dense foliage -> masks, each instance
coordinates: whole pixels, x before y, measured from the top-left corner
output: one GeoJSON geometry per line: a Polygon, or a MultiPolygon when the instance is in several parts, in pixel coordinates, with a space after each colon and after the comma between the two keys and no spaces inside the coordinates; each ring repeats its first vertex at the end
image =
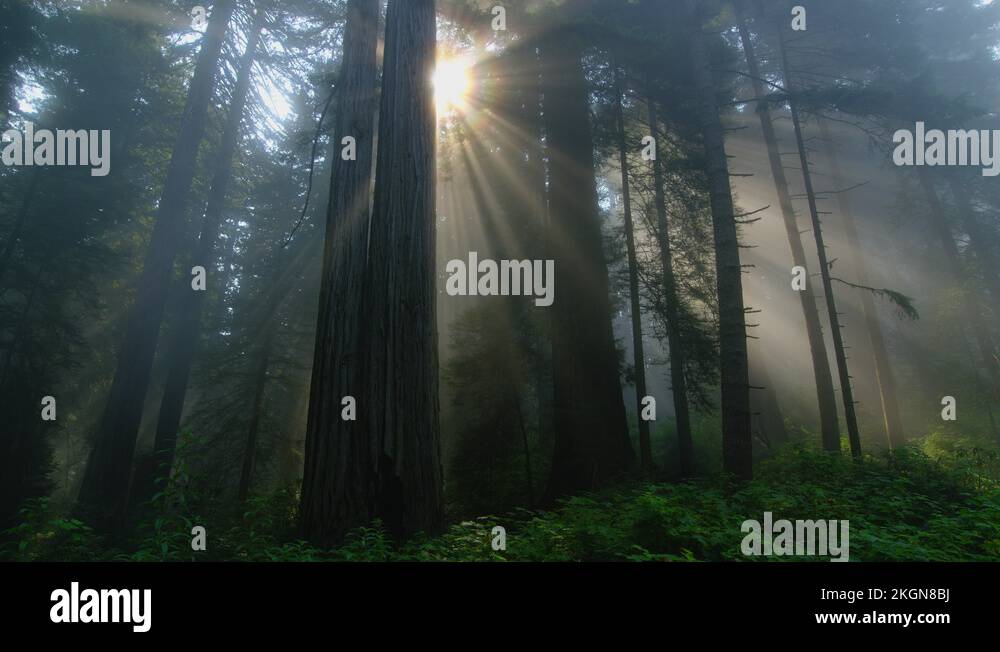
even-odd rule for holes
{"type": "MultiPolygon", "coordinates": [[[[23,511],[24,522],[9,532],[12,542],[4,549],[5,557],[23,560],[117,560],[172,561],[186,560],[287,561],[728,561],[748,559],[739,551],[743,533],[735,525],[746,519],[761,520],[766,510],[781,518],[836,518],[850,521],[850,559],[856,561],[988,561],[1000,554],[1000,487],[997,455],[977,448],[961,448],[935,459],[918,449],[908,448],[866,459],[864,465],[801,446],[790,446],[760,465],[758,476],[750,484],[734,489],[723,476],[678,483],[626,483],[599,493],[573,496],[547,511],[520,510],[456,522],[442,536],[394,542],[377,523],[352,532],[343,546],[330,550],[319,550],[296,538],[296,488],[290,487],[251,498],[240,513],[232,513],[225,504],[176,494],[163,498],[157,517],[143,524],[125,549],[105,548],[96,534],[80,521],[54,514],[45,498],[32,502],[23,511]],[[207,553],[192,553],[190,530],[197,523],[207,527],[209,539],[207,553]],[[507,530],[507,550],[493,551],[491,530],[499,524],[507,530]]],[[[817,558],[786,556],[766,559],[791,561],[817,558]]]]}

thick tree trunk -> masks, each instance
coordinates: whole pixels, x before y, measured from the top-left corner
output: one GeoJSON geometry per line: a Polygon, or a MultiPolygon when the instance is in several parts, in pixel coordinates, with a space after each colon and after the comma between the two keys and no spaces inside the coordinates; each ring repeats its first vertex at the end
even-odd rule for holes
{"type": "MultiPolygon", "coordinates": [[[[821,440],[825,450],[836,452],[840,451],[840,436],[835,392],[827,350],[811,278],[807,273],[805,290],[798,292],[805,324],[811,357],[819,410],[821,440]]],[[[772,120],[769,102],[761,99],[758,103],[757,110],[766,147],[771,171],[792,256],[793,265],[808,270],[806,256],[784,169],[772,120]]],[[[763,98],[766,94],[750,35],[741,13],[737,22],[755,97],[763,98]]],[[[739,12],[742,3],[737,1],[736,6],[739,12]]]]}
{"type": "Polygon", "coordinates": [[[629,439],[614,340],[609,285],[598,207],[589,116],[588,90],[582,63],[583,47],[579,36],[567,28],[550,34],[541,45],[545,105],[544,118],[550,169],[549,194],[549,256],[555,261],[554,286],[556,294],[551,310],[552,340],[554,448],[546,501],[571,492],[595,489],[629,468],[634,457],[629,439]]]}
{"type": "Polygon", "coordinates": [[[366,281],[361,312],[366,322],[361,341],[362,380],[358,397],[362,431],[368,440],[366,473],[358,479],[367,486],[353,489],[351,498],[365,499],[362,491],[371,491],[375,498],[368,510],[371,516],[380,518],[394,536],[439,529],[442,524],[442,472],[440,454],[436,305],[435,110],[431,81],[436,55],[435,0],[392,0],[388,6],[375,188],[366,281]]]}
{"type": "Polygon", "coordinates": [[[810,214],[817,251],[831,331],[841,388],[841,392],[852,455],[858,460],[862,455],[858,425],[842,330],[833,290],[829,264],[815,195],[807,152],[805,146],[800,117],[795,100],[791,96],[793,86],[789,78],[789,68],[782,29],[779,25],[777,30],[784,82],[789,95],[789,104],[810,214]]]}
{"type": "MultiPolygon", "coordinates": [[[[173,331],[168,352],[169,367],[159,411],[153,450],[152,478],[169,476],[174,457],[177,436],[183,411],[190,373],[198,350],[203,309],[207,291],[194,291],[190,285],[190,277],[183,273],[180,283],[180,304],[178,310],[178,322],[173,331]]],[[[205,268],[210,278],[215,272],[215,250],[232,170],[232,163],[239,141],[240,129],[247,100],[259,36],[264,24],[264,11],[258,11],[251,31],[246,49],[239,62],[237,79],[229,109],[226,125],[216,160],[216,165],[199,239],[186,270],[200,265],[205,268]]],[[[136,494],[140,500],[148,499],[153,483],[137,475],[136,481],[144,484],[136,494]]]]}
{"type": "MultiPolygon", "coordinates": [[[[873,354],[876,378],[879,391],[883,417],[883,424],[890,450],[904,444],[905,438],[895,387],[895,382],[874,300],[870,292],[862,289],[861,296],[863,314],[873,354]]],[[[852,266],[855,271],[858,285],[871,286],[849,196],[843,191],[837,193],[839,211],[841,215],[848,243],[852,253],[852,266]]],[[[834,144],[826,121],[821,119],[819,123],[834,181],[843,185],[843,180],[834,144]]]]}
{"type": "Polygon", "coordinates": [[[622,104],[622,86],[620,69],[615,65],[617,135],[618,139],[627,257],[628,263],[633,350],[640,456],[640,468],[647,473],[652,470],[652,458],[649,422],[642,418],[643,399],[647,394],[645,363],[642,329],[642,317],[635,243],[629,184],[629,173],[628,156],[622,104]]]}
{"type": "Polygon", "coordinates": [[[719,314],[719,337],[721,376],[721,396],[724,470],[740,480],[749,480],[752,476],[752,444],[746,332],[738,235],[724,139],[724,131],[719,113],[709,57],[695,0],[684,0],[692,28],[691,45],[692,62],[701,108],[702,129],[713,219],[719,314]]]}
{"type": "Polygon", "coordinates": [[[177,139],[172,154],[142,273],[137,286],[136,299],[129,312],[124,342],[119,352],[118,364],[107,402],[86,467],[78,499],[84,514],[101,530],[116,530],[120,524],[126,504],[137,433],[147,392],[174,261],[182,242],[188,196],[197,165],[197,153],[205,129],[207,108],[211,97],[225,33],[234,9],[234,0],[220,0],[215,5],[198,57],[177,139]]]}
{"type": "Polygon", "coordinates": [[[682,477],[689,477],[695,474],[689,403],[686,386],[686,358],[679,321],[679,306],[672,257],[672,249],[666,205],[663,168],[659,148],[659,129],[655,101],[649,92],[647,101],[651,134],[656,140],[656,156],[653,162],[655,205],[657,213],[657,237],[661,258],[667,335],[670,359],[671,386],[678,440],[679,469],[682,477]]]}
{"type": "Polygon", "coordinates": [[[377,34],[380,0],[350,0],[344,42],[344,57],[338,82],[336,116],[333,133],[334,155],[326,229],[319,311],[309,404],[300,516],[303,536],[320,545],[334,544],[349,529],[366,524],[373,514],[369,471],[372,467],[369,445],[357,421],[341,420],[342,398],[350,395],[360,400],[358,345],[364,322],[361,311],[369,226],[377,72],[377,34]],[[356,159],[344,161],[340,154],[343,138],[355,138],[356,159]]]}

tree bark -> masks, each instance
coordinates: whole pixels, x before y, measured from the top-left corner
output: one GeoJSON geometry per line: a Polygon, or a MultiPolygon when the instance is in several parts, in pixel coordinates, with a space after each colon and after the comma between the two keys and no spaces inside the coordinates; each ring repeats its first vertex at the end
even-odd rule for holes
{"type": "Polygon", "coordinates": [[[583,47],[579,35],[567,27],[552,32],[540,45],[545,103],[544,120],[549,163],[549,256],[555,261],[554,286],[556,294],[551,310],[552,344],[554,449],[545,503],[570,492],[595,489],[629,468],[634,458],[629,438],[612,325],[612,312],[595,183],[588,92],[582,61],[583,47]]]}
{"type": "Polygon", "coordinates": [[[789,77],[789,68],[782,29],[779,25],[776,30],[781,58],[784,82],[789,95],[788,99],[813,229],[834,348],[852,456],[858,460],[862,455],[859,432],[851,383],[842,331],[833,290],[829,264],[815,195],[807,152],[805,147],[800,118],[796,103],[792,96],[793,86],[789,77]]]}
{"type": "Polygon", "coordinates": [[[645,363],[642,329],[642,318],[633,223],[629,185],[629,170],[622,102],[623,92],[620,69],[614,64],[614,72],[616,92],[616,117],[622,190],[625,235],[628,265],[635,382],[640,455],[640,468],[647,473],[652,470],[652,458],[649,422],[642,418],[643,406],[643,399],[647,394],[645,363]]]}
{"type": "MultiPolygon", "coordinates": [[[[359,411],[368,445],[366,473],[361,477],[374,497],[368,509],[370,516],[380,518],[392,535],[401,536],[420,531],[436,531],[442,526],[442,472],[440,454],[437,333],[436,310],[435,109],[431,81],[436,55],[435,0],[392,0],[388,5],[375,189],[366,279],[361,314],[367,321],[361,339],[362,381],[359,385],[359,411]]],[[[365,500],[360,486],[351,495],[365,500]]]]}
{"type": "Polygon", "coordinates": [[[112,531],[120,529],[125,511],[137,433],[140,423],[175,257],[182,242],[188,196],[197,165],[197,153],[205,130],[207,109],[212,93],[225,33],[234,9],[234,0],[221,0],[215,5],[197,60],[179,132],[172,153],[158,211],[133,305],[130,309],[123,344],[119,352],[117,368],[93,448],[88,459],[78,499],[82,512],[98,530],[112,531]]]}
{"type": "Polygon", "coordinates": [[[647,101],[651,134],[656,140],[656,157],[653,162],[655,204],[657,213],[658,246],[660,250],[663,279],[667,335],[670,359],[671,386],[678,440],[679,469],[682,477],[689,477],[695,474],[689,403],[686,384],[686,357],[679,322],[679,308],[676,284],[673,268],[671,239],[666,205],[663,168],[659,148],[659,129],[655,101],[650,91],[647,101]]]}
{"type": "Polygon", "coordinates": [[[745,314],[742,290],[742,269],[740,261],[738,236],[724,138],[724,131],[719,113],[709,57],[695,0],[684,0],[692,28],[691,47],[693,70],[701,107],[702,128],[713,221],[719,313],[719,336],[724,470],[743,482],[752,478],[752,443],[745,314]]]}
{"type": "MultiPolygon", "coordinates": [[[[877,385],[879,389],[883,418],[883,424],[890,450],[904,444],[905,438],[896,392],[895,381],[873,297],[869,291],[861,290],[861,297],[863,314],[873,354],[877,385]]],[[[857,277],[857,284],[871,286],[849,196],[843,191],[837,193],[839,211],[841,215],[848,243],[852,253],[852,265],[857,277]]],[[[837,182],[844,184],[834,144],[831,138],[826,120],[820,119],[820,128],[833,178],[837,182]]]]}
{"type": "Polygon", "coordinates": [[[363,323],[361,309],[370,216],[371,180],[376,102],[378,24],[380,0],[350,0],[344,42],[344,56],[337,88],[336,120],[333,131],[334,156],[327,216],[319,311],[307,424],[300,516],[303,536],[319,545],[329,545],[339,540],[347,530],[367,523],[372,516],[369,445],[357,421],[341,420],[343,396],[360,397],[358,348],[363,323]],[[345,161],[340,155],[343,139],[349,136],[355,139],[357,160],[345,161]]]}
{"type": "MultiPolygon", "coordinates": [[[[771,115],[770,106],[766,100],[760,99],[757,104],[757,111],[768,155],[769,163],[792,256],[793,265],[807,270],[806,288],[798,293],[805,324],[813,370],[819,410],[821,439],[824,449],[833,452],[840,452],[840,436],[835,392],[827,350],[806,256],[781,157],[771,115]]],[[[755,97],[763,98],[766,94],[751,38],[741,11],[743,2],[737,2],[738,26],[755,97]]]]}

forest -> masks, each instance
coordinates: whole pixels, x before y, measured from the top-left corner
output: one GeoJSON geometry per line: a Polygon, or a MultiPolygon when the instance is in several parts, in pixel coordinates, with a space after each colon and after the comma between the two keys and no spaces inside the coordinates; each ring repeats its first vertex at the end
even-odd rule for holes
{"type": "Polygon", "coordinates": [[[0,0],[0,560],[25,561],[808,561],[816,554],[802,546],[771,547],[777,523],[831,523],[819,557],[855,561],[987,561],[1000,559],[1000,64],[1000,1],[965,0],[0,0]],[[761,522],[764,548],[745,541],[761,522]]]}

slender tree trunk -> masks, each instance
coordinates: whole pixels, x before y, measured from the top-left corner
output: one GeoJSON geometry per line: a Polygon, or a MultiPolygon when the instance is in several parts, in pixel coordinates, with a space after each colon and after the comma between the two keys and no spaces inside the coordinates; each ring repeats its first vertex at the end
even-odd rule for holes
{"type": "Polygon", "coordinates": [[[335,151],[328,206],[320,300],[307,425],[301,507],[301,526],[304,537],[321,545],[334,544],[347,530],[367,523],[372,516],[370,473],[372,466],[369,445],[357,421],[343,421],[341,416],[343,396],[360,397],[358,347],[364,322],[361,310],[370,214],[371,180],[376,103],[378,22],[380,0],[350,0],[344,43],[344,59],[340,74],[333,139],[335,151]],[[356,159],[346,161],[339,155],[346,137],[355,139],[356,159]]]}
{"type": "Polygon", "coordinates": [[[682,477],[689,477],[695,474],[689,403],[686,386],[686,358],[679,320],[679,305],[672,258],[672,249],[666,205],[663,168],[659,147],[659,129],[655,102],[650,91],[647,100],[651,135],[656,139],[656,156],[653,161],[654,189],[657,218],[657,237],[661,258],[667,335],[670,359],[671,386],[678,440],[679,469],[682,477]]]}
{"type": "Polygon", "coordinates": [[[229,306],[227,293],[232,277],[232,266],[236,255],[234,243],[237,234],[231,231],[225,238],[221,237],[227,230],[225,226],[221,226],[220,241],[223,246],[218,253],[218,258],[221,269],[218,273],[215,285],[217,290],[213,304],[208,310],[208,323],[212,324],[215,332],[211,333],[213,337],[226,328],[229,306]]]}
{"type": "MultiPolygon", "coordinates": [[[[832,452],[840,452],[840,439],[838,417],[834,385],[819,313],[811,279],[807,272],[805,290],[798,292],[806,329],[812,363],[820,417],[821,440],[825,449],[832,452]]],[[[808,270],[807,260],[782,161],[772,119],[769,102],[761,99],[756,106],[767,151],[771,171],[792,256],[793,265],[808,270]]],[[[753,46],[744,18],[741,13],[737,22],[755,97],[763,98],[766,94],[753,46]]],[[[743,2],[736,2],[737,11],[741,10],[743,2]]]]}
{"type": "Polygon", "coordinates": [[[841,392],[852,455],[859,460],[862,454],[858,426],[842,330],[833,290],[829,264],[814,190],[807,152],[805,147],[800,118],[795,100],[791,97],[792,85],[789,76],[789,68],[782,30],[780,25],[777,29],[779,47],[782,59],[783,77],[789,95],[788,99],[809,208],[820,268],[841,388],[841,392]]]}
{"type": "MultiPolygon", "coordinates": [[[[874,359],[876,379],[879,390],[883,416],[883,422],[890,450],[904,444],[905,438],[896,392],[895,382],[874,300],[870,292],[862,289],[861,294],[862,309],[874,359]]],[[[870,286],[867,269],[860,239],[857,230],[849,195],[842,191],[837,193],[838,205],[847,238],[852,254],[852,264],[859,285],[870,286]]],[[[820,119],[819,123],[833,177],[836,182],[844,184],[834,144],[826,120],[820,119]]]]}
{"type": "Polygon", "coordinates": [[[270,357],[278,316],[276,315],[270,319],[270,323],[265,327],[265,333],[259,349],[257,366],[254,373],[254,392],[241,470],[238,494],[238,499],[241,503],[245,501],[248,495],[256,461],[256,453],[259,439],[260,423],[262,416],[270,357]]]}
{"type": "Polygon", "coordinates": [[[691,53],[700,104],[701,128],[703,136],[713,218],[720,333],[719,337],[724,470],[745,482],[752,477],[752,440],[746,332],[738,235],[724,139],[724,131],[719,113],[709,57],[695,0],[684,0],[692,28],[691,53]]]}
{"type": "Polygon", "coordinates": [[[175,257],[182,243],[187,202],[192,180],[197,166],[197,153],[205,129],[207,108],[211,97],[225,33],[234,9],[234,0],[221,0],[216,3],[203,41],[190,87],[180,129],[173,151],[142,273],[138,283],[135,301],[129,312],[124,341],[118,355],[118,364],[107,402],[86,467],[78,499],[84,513],[98,529],[108,531],[119,530],[125,511],[137,433],[140,423],[175,257]]]}
{"type": "Polygon", "coordinates": [[[652,470],[652,458],[649,422],[642,418],[643,399],[647,394],[645,363],[642,329],[642,318],[633,223],[629,185],[629,169],[622,103],[623,92],[620,69],[615,64],[617,134],[618,138],[626,244],[628,263],[633,351],[633,360],[635,376],[637,412],[641,469],[647,473],[652,470]]]}
{"type": "Polygon", "coordinates": [[[755,394],[751,394],[751,407],[756,418],[752,420],[759,438],[765,442],[769,449],[788,440],[788,434],[774,385],[765,356],[756,340],[751,340],[748,344],[749,374],[755,394]]]}
{"type": "Polygon", "coordinates": [[[398,536],[420,531],[436,531],[442,526],[442,472],[440,454],[436,293],[436,171],[435,166],[436,118],[431,81],[436,52],[435,0],[391,0],[388,5],[375,189],[366,280],[361,313],[367,321],[361,339],[362,380],[359,400],[363,431],[368,441],[366,484],[375,495],[370,514],[381,519],[391,533],[398,536]]]}
{"type": "MultiPolygon", "coordinates": [[[[137,482],[143,483],[136,493],[140,500],[148,499],[156,477],[169,477],[174,457],[177,436],[183,411],[190,374],[199,345],[202,316],[206,292],[193,290],[190,286],[190,277],[184,275],[180,282],[180,305],[178,309],[178,322],[172,334],[169,349],[169,367],[159,411],[153,450],[152,477],[136,477],[137,482]]],[[[214,274],[215,250],[232,170],[233,159],[239,142],[240,129],[247,100],[259,36],[263,27],[265,14],[258,9],[249,37],[247,47],[239,62],[237,79],[229,109],[226,125],[216,160],[216,165],[199,239],[187,269],[202,265],[209,275],[214,274]]]]}
{"type": "Polygon", "coordinates": [[[551,306],[552,340],[554,449],[545,503],[566,493],[595,489],[629,468],[634,458],[629,437],[612,326],[612,312],[594,174],[588,91],[582,63],[583,48],[580,36],[567,27],[549,34],[541,45],[545,106],[544,118],[550,169],[549,194],[550,220],[549,256],[555,261],[555,303],[551,306]]]}

